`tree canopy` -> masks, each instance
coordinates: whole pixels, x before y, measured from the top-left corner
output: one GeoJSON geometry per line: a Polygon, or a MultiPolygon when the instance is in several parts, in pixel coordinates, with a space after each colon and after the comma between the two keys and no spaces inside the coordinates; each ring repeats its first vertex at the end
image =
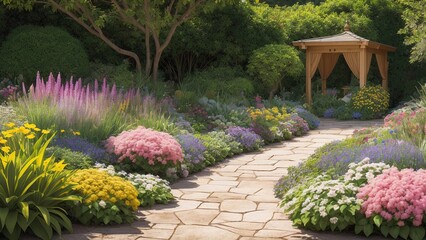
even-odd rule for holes
{"type": "Polygon", "coordinates": [[[2,0],[3,4],[10,8],[31,10],[34,4],[39,3],[51,6],[54,11],[59,11],[64,13],[83,27],[93,35],[99,38],[117,52],[131,58],[135,61],[137,71],[141,73],[142,69],[140,58],[134,51],[122,48],[112,41],[103,30],[105,24],[109,21],[118,20],[143,33],[145,37],[144,41],[146,54],[145,65],[145,73],[147,77],[151,75],[155,81],[158,77],[158,69],[161,56],[164,50],[169,44],[178,27],[184,22],[191,18],[195,11],[203,9],[208,10],[218,4],[226,2],[239,2],[236,0],[219,0],[215,1],[199,0],[173,0],[169,1],[155,0],[114,0],[106,1],[84,0],[2,0]],[[151,44],[152,40],[154,43],[154,50],[152,53],[151,44]]]}

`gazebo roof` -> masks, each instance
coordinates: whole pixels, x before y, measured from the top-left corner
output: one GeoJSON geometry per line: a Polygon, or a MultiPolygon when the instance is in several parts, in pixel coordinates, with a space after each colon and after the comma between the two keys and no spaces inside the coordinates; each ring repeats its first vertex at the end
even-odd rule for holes
{"type": "Polygon", "coordinates": [[[357,46],[363,45],[369,48],[388,51],[395,51],[396,48],[388,45],[375,42],[359,36],[348,30],[347,30],[339,34],[328,36],[314,38],[298,40],[299,41],[293,41],[293,45],[302,48],[300,49],[305,49],[310,46],[333,46],[342,45],[357,46]]]}

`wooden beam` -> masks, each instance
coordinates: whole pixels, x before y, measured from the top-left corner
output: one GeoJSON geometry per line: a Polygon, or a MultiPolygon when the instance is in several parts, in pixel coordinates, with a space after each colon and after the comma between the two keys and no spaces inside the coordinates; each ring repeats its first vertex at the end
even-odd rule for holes
{"type": "Polygon", "coordinates": [[[360,65],[359,63],[360,68],[359,77],[360,77],[359,82],[360,80],[360,88],[362,88],[366,86],[367,74],[367,50],[364,46],[364,48],[361,48],[360,55],[360,65]]]}
{"type": "Polygon", "coordinates": [[[385,69],[385,77],[382,78],[382,88],[386,90],[388,90],[388,65],[389,65],[387,56],[387,52],[385,52],[384,55],[384,60],[383,58],[385,69]]]}
{"type": "Polygon", "coordinates": [[[308,105],[312,105],[312,91],[311,80],[312,76],[310,75],[311,71],[311,58],[312,58],[311,54],[310,49],[307,49],[306,54],[306,101],[308,105]]]}

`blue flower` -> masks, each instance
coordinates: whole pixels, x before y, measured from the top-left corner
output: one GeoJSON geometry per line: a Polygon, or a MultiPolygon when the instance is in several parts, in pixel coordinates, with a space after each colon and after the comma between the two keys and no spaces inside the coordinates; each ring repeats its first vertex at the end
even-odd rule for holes
{"type": "Polygon", "coordinates": [[[80,137],[76,136],[69,136],[67,137],[59,137],[55,139],[52,143],[53,146],[57,146],[63,148],[67,148],[73,151],[80,152],[85,154],[91,157],[94,161],[98,161],[102,162],[107,161],[112,161],[113,157],[106,152],[106,150],[95,145],[80,137]]]}
{"type": "Polygon", "coordinates": [[[334,108],[330,108],[326,110],[325,110],[323,115],[325,119],[326,118],[334,118],[335,116],[335,110],[334,108]]]}
{"type": "Polygon", "coordinates": [[[353,112],[352,114],[352,118],[355,119],[359,119],[363,116],[362,115],[360,112],[353,112]]]}

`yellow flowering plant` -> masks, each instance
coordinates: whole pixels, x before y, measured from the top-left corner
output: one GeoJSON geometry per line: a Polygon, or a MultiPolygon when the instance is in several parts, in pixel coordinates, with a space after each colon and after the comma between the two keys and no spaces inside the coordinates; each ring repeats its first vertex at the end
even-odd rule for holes
{"type": "Polygon", "coordinates": [[[389,107],[390,96],[388,92],[378,85],[379,86],[369,86],[362,88],[357,92],[356,92],[352,98],[352,106],[353,110],[360,112],[362,115],[361,119],[366,119],[375,118],[379,117],[387,111],[389,107]]]}
{"type": "Polygon", "coordinates": [[[259,135],[267,142],[272,142],[279,141],[285,138],[284,134],[281,127],[283,123],[288,122],[291,118],[291,114],[287,113],[287,110],[285,106],[279,107],[276,106],[268,108],[254,108],[252,107],[248,109],[249,116],[250,116],[253,122],[253,128],[255,133],[259,135]]]}
{"type": "Polygon", "coordinates": [[[138,192],[134,186],[128,181],[118,176],[113,176],[104,171],[97,169],[85,169],[76,171],[70,179],[70,181],[77,184],[74,188],[75,194],[82,197],[82,202],[76,202],[71,205],[70,214],[77,220],[83,224],[111,224],[116,223],[120,224],[124,222],[129,224],[135,220],[135,212],[138,208],[140,204],[138,197],[138,192]]]}
{"type": "MultiPolygon", "coordinates": [[[[0,141],[1,148],[0,153],[0,238],[13,239],[19,239],[22,232],[30,232],[42,239],[52,239],[54,232],[61,234],[62,228],[72,231],[72,225],[65,210],[61,207],[67,202],[80,201],[79,197],[72,194],[72,185],[68,180],[70,172],[64,170],[65,165],[61,162],[55,162],[53,158],[46,158],[44,155],[45,151],[53,136],[48,137],[44,135],[32,138],[27,138],[33,132],[26,127],[22,128],[18,127],[11,131],[2,134],[0,141]]],[[[12,124],[8,125],[13,129],[12,124]]]]}
{"type": "Polygon", "coordinates": [[[50,143],[49,139],[53,137],[56,133],[48,129],[40,129],[34,124],[29,123],[25,123],[21,126],[17,126],[14,122],[10,122],[4,125],[6,129],[0,132],[0,152],[7,153],[11,152],[15,152],[23,157],[24,156],[28,157],[38,155],[41,145],[47,141],[50,143]]]}

